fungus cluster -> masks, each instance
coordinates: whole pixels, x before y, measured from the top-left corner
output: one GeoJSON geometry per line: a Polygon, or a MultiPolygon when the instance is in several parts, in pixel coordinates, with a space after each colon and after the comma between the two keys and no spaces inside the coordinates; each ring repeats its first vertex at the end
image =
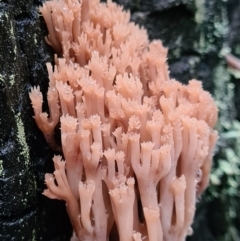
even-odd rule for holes
{"type": "Polygon", "coordinates": [[[52,46],[57,55],[54,68],[48,62],[49,86],[47,97],[49,113],[42,112],[43,97],[39,87],[32,88],[30,95],[35,115],[35,120],[50,146],[56,150],[62,150],[63,157],[55,155],[53,159],[55,170],[53,174],[46,174],[45,179],[47,187],[43,194],[52,199],[64,200],[74,231],[72,240],[89,241],[119,240],[124,241],[183,241],[190,232],[195,212],[196,198],[204,191],[208,184],[214,146],[218,135],[213,129],[217,119],[217,108],[210,94],[202,89],[201,81],[192,80],[186,86],[168,76],[167,51],[159,40],[149,41],[146,30],[130,21],[130,13],[109,0],[105,3],[95,0],[52,0],[45,3],[40,9],[48,29],[47,43],[52,46]],[[61,148],[56,143],[54,133],[60,122],[61,148]]]}

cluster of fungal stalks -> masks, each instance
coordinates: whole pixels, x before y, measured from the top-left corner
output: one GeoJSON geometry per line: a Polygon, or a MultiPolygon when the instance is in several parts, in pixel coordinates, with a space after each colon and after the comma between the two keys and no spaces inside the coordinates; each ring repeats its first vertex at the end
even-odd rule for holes
{"type": "Polygon", "coordinates": [[[191,80],[187,86],[170,78],[166,61],[167,51],[159,40],[149,41],[146,31],[130,21],[130,13],[111,1],[101,4],[99,0],[52,0],[45,3],[40,9],[48,29],[47,43],[52,46],[59,58],[55,58],[55,68],[48,62],[49,86],[47,96],[49,113],[42,112],[43,97],[39,87],[32,88],[30,95],[35,115],[35,120],[50,146],[56,150],[62,150],[64,161],[60,155],[53,158],[55,170],[53,174],[46,174],[45,179],[47,187],[43,194],[49,198],[64,200],[74,231],[72,240],[91,241],[117,240],[124,241],[183,241],[188,234],[194,218],[196,199],[205,189],[208,184],[213,152],[218,133],[212,129],[217,121],[217,109],[210,94],[202,89],[201,81],[191,80]],[[54,132],[60,121],[61,147],[56,144],[54,132]]]}

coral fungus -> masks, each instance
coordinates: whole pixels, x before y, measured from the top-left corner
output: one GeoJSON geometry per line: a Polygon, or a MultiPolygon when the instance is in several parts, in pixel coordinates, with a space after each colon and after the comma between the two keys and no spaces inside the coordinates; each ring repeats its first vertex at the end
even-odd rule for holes
{"type": "Polygon", "coordinates": [[[53,174],[46,174],[45,179],[47,187],[43,194],[49,198],[64,200],[73,227],[76,240],[91,240],[102,241],[110,239],[124,241],[140,240],[159,241],[180,241],[185,240],[194,218],[196,197],[204,191],[208,183],[213,151],[217,138],[217,133],[213,128],[217,120],[217,109],[210,94],[202,89],[201,81],[191,80],[188,85],[184,85],[170,78],[166,61],[167,51],[159,40],[149,41],[146,31],[130,21],[130,14],[113,2],[102,3],[98,0],[52,0],[45,3],[40,9],[48,28],[47,43],[52,47],[60,58],[55,58],[54,70],[48,62],[49,83],[48,96],[49,115],[42,112],[42,94],[38,86],[31,89],[30,96],[34,110],[36,122],[51,147],[58,148],[55,140],[54,131],[60,121],[62,151],[64,160],[59,155],[53,158],[55,170],[53,174]]]}

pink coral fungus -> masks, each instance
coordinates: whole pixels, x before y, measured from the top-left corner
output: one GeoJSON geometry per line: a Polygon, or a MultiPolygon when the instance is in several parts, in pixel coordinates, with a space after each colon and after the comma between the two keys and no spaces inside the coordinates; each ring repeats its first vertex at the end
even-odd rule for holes
{"type": "Polygon", "coordinates": [[[47,42],[55,51],[60,58],[55,58],[54,70],[49,62],[47,66],[49,79],[48,99],[49,113],[42,113],[42,96],[39,87],[32,89],[30,96],[34,110],[36,123],[43,133],[48,143],[54,148],[58,148],[55,140],[54,131],[60,121],[62,151],[65,161],[58,155],[53,158],[55,169],[54,174],[46,174],[45,179],[47,187],[43,194],[49,198],[64,200],[74,231],[76,240],[102,241],[106,240],[135,241],[145,240],[154,241],[183,241],[187,235],[194,218],[196,197],[204,191],[208,183],[213,151],[217,138],[217,133],[213,128],[217,120],[217,109],[210,94],[203,90],[200,82],[192,80],[186,86],[170,78],[166,61],[167,50],[160,41],[149,41],[146,31],[130,21],[130,13],[111,1],[101,4],[99,0],[52,0],[45,3],[40,9],[48,28],[47,42]]]}

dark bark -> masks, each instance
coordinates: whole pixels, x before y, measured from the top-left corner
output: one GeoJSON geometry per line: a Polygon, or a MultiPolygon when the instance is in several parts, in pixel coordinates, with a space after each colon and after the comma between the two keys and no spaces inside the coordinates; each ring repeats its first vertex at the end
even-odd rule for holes
{"type": "Polygon", "coordinates": [[[44,188],[44,174],[47,170],[52,172],[51,160],[53,153],[49,150],[41,133],[36,126],[32,117],[33,113],[28,94],[31,86],[36,85],[40,85],[42,89],[46,89],[48,85],[48,80],[45,65],[47,61],[52,61],[53,57],[52,50],[45,44],[44,37],[46,34],[46,29],[43,20],[39,17],[38,8],[40,2],[26,1],[6,1],[0,3],[0,86],[0,135],[1,133],[0,144],[0,240],[6,241],[11,240],[67,240],[70,235],[71,231],[63,202],[53,202],[42,196],[42,192],[44,188]]]}

